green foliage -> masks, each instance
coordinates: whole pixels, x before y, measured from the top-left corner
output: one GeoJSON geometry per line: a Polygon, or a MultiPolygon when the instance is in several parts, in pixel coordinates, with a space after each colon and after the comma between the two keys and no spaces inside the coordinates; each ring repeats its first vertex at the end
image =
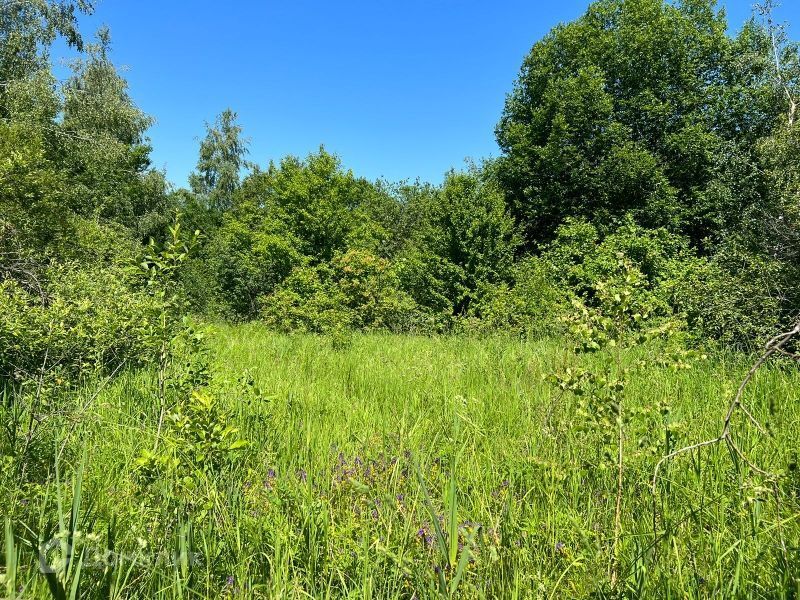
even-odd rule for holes
{"type": "Polygon", "coordinates": [[[271,223],[267,220],[242,221],[234,217],[229,219],[216,231],[212,240],[204,250],[205,255],[202,259],[210,274],[211,281],[205,283],[211,286],[219,303],[235,318],[254,318],[258,312],[258,299],[262,296],[271,294],[290,274],[293,270],[304,263],[304,257],[298,252],[296,240],[278,224],[271,223]]]}
{"type": "MultiPolygon", "coordinates": [[[[0,81],[6,82],[16,79],[23,79],[30,74],[48,66],[47,62],[48,56],[41,49],[47,48],[59,37],[63,37],[67,44],[82,50],[83,41],[77,26],[77,19],[80,13],[91,14],[95,5],[92,0],[63,1],[49,0],[28,0],[24,2],[8,1],[0,5],[0,66],[0,81]]],[[[0,99],[4,93],[0,89],[0,99]]]]}
{"type": "Polygon", "coordinates": [[[264,297],[261,301],[261,316],[265,323],[278,331],[289,332],[295,330],[320,333],[343,327],[349,329],[351,316],[344,306],[344,298],[334,287],[328,285],[330,274],[329,269],[324,266],[313,267],[305,266],[294,269],[290,275],[273,294],[264,297]]]}
{"type": "Polygon", "coordinates": [[[124,364],[135,366],[149,363],[155,349],[149,338],[147,323],[156,316],[157,306],[151,298],[135,291],[125,284],[123,271],[110,269],[89,270],[73,265],[51,267],[46,274],[48,285],[41,295],[12,280],[0,282],[0,368],[1,377],[19,381],[37,377],[40,370],[57,372],[62,379],[95,373],[109,373],[124,364]]]}
{"type": "Polygon", "coordinates": [[[297,250],[315,263],[331,261],[336,253],[345,253],[350,247],[376,251],[386,240],[383,208],[389,202],[383,191],[364,179],[355,177],[352,172],[343,169],[339,158],[321,149],[316,153],[312,153],[304,161],[294,157],[285,157],[278,166],[271,164],[267,170],[255,173],[244,182],[239,200],[242,212],[250,212],[272,220],[277,218],[297,241],[297,250]]]}
{"type": "Polygon", "coordinates": [[[497,168],[516,215],[525,227],[528,243],[550,240],[565,217],[579,217],[604,227],[628,212],[644,226],[663,227],[688,235],[695,245],[709,236],[719,238],[725,229],[736,226],[739,213],[759,200],[753,184],[759,177],[751,156],[753,140],[773,130],[783,109],[768,62],[769,34],[751,21],[734,40],[726,35],[725,14],[710,0],[670,3],[659,0],[599,0],[577,21],[554,28],[527,56],[497,128],[498,141],[504,153],[497,168]]]}
{"type": "Polygon", "coordinates": [[[470,316],[461,322],[461,328],[475,332],[502,332],[537,337],[562,333],[558,319],[567,309],[567,290],[559,285],[550,265],[538,257],[528,256],[515,265],[512,276],[512,284],[502,283],[498,285],[488,286],[479,290],[479,300],[470,308],[470,316]]]}
{"type": "Polygon", "coordinates": [[[598,283],[609,281],[613,286],[620,259],[627,260],[637,274],[638,284],[632,291],[638,312],[661,318],[676,318],[685,322],[695,344],[714,339],[723,346],[752,349],[771,336],[782,320],[786,270],[780,261],[744,247],[740,241],[732,239],[709,258],[697,257],[686,239],[661,229],[646,229],[627,221],[604,237],[595,226],[585,222],[570,220],[558,229],[555,240],[546,247],[542,255],[559,289],[573,293],[590,307],[600,307],[603,301],[597,294],[598,283]]]}
{"type": "Polygon", "coordinates": [[[629,220],[607,235],[602,236],[595,226],[584,221],[569,220],[557,230],[555,241],[545,247],[542,257],[561,288],[570,291],[589,305],[597,307],[604,301],[598,294],[598,286],[616,285],[621,260],[628,264],[630,273],[636,277],[636,285],[630,288],[635,297],[631,300],[636,304],[638,312],[665,316],[678,311],[671,303],[669,285],[691,265],[703,262],[695,257],[686,239],[662,229],[652,230],[639,227],[629,220]]]}
{"type": "Polygon", "coordinates": [[[3,243],[13,235],[17,244],[26,250],[39,250],[53,245],[61,246],[72,232],[73,219],[65,208],[63,195],[64,177],[47,157],[45,138],[40,132],[23,124],[0,122],[0,208],[1,220],[4,226],[3,243]]]}
{"type": "Polygon", "coordinates": [[[696,341],[714,340],[725,347],[751,350],[761,347],[765,341],[772,337],[785,318],[782,309],[783,302],[782,267],[777,261],[733,247],[727,247],[710,260],[696,260],[686,265],[686,269],[676,275],[666,286],[671,296],[671,302],[680,313],[684,315],[692,335],[696,341]]]}
{"type": "Polygon", "coordinates": [[[453,306],[464,291],[453,285],[462,274],[458,267],[444,258],[413,246],[399,255],[395,264],[400,285],[428,315],[432,330],[442,332],[451,328],[453,319],[453,306]]]}
{"type": "Polygon", "coordinates": [[[63,86],[62,145],[59,158],[68,174],[69,185],[65,200],[72,210],[83,216],[105,218],[133,227],[138,220],[153,212],[163,210],[163,200],[167,186],[163,174],[148,170],[150,149],[143,134],[153,124],[153,120],[136,107],[128,94],[127,83],[117,72],[110,58],[110,34],[106,28],[98,31],[98,43],[87,45],[85,58],[76,59],[72,65],[73,74],[63,86]]]}
{"type": "Polygon", "coordinates": [[[502,195],[486,169],[473,168],[465,173],[449,172],[439,190],[423,190],[411,198],[415,204],[407,208],[415,217],[416,226],[407,250],[400,254],[399,272],[403,285],[420,305],[430,310],[435,314],[446,313],[450,316],[466,316],[484,288],[510,281],[518,241],[513,220],[507,212],[502,195]]]}
{"type": "Polygon", "coordinates": [[[386,329],[398,331],[413,329],[417,308],[412,299],[399,288],[399,281],[390,262],[363,250],[350,250],[345,253],[335,257],[331,264],[331,283],[341,295],[345,307],[352,316],[351,324],[358,329],[386,329]]]}
{"type": "Polygon", "coordinates": [[[99,30],[97,44],[84,44],[75,26],[79,12],[92,12],[93,2],[53,2],[38,0],[31,2],[5,2],[0,9],[1,32],[4,42],[0,65],[0,206],[4,236],[13,235],[16,252],[41,261],[84,261],[93,267],[109,260],[112,246],[114,259],[131,257],[138,230],[165,208],[166,182],[162,173],[150,169],[149,148],[143,133],[153,122],[134,105],[127,91],[127,82],[119,75],[109,57],[110,38],[107,29],[99,30]],[[71,63],[72,76],[59,85],[49,68],[49,45],[59,36],[85,54],[71,63]],[[105,237],[101,248],[93,247],[100,237],[105,237]],[[111,231],[116,240],[108,244],[111,231]]]}
{"type": "Polygon", "coordinates": [[[399,280],[388,261],[363,250],[351,250],[335,257],[331,264],[296,268],[274,293],[262,298],[262,317],[268,325],[282,331],[328,332],[339,328],[382,329],[405,331],[414,329],[420,321],[419,310],[413,300],[399,288],[399,280]]]}
{"type": "Polygon", "coordinates": [[[206,124],[207,135],[200,145],[197,171],[191,174],[189,182],[193,192],[200,198],[205,206],[217,213],[230,209],[233,205],[233,197],[241,184],[241,171],[251,165],[244,159],[248,153],[248,140],[242,137],[242,128],[237,123],[237,113],[227,109],[217,117],[214,125],[206,124]]]}
{"type": "Polygon", "coordinates": [[[178,484],[187,495],[185,499],[190,499],[200,478],[217,473],[222,469],[229,466],[239,452],[247,446],[247,442],[239,437],[239,428],[229,425],[230,415],[221,409],[216,399],[206,391],[193,391],[187,400],[180,403],[168,415],[170,428],[159,452],[143,451],[136,461],[139,476],[144,482],[153,483],[165,478],[178,484]]]}

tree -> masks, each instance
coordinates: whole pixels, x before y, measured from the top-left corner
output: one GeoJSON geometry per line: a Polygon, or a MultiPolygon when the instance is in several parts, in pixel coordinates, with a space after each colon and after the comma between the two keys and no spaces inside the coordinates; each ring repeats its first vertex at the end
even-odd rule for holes
{"type": "Polygon", "coordinates": [[[237,122],[237,114],[229,108],[218,116],[213,125],[206,124],[207,135],[201,143],[196,171],[190,175],[189,181],[192,191],[203,199],[208,207],[219,212],[229,209],[233,206],[233,196],[241,184],[241,171],[251,166],[247,159],[249,140],[242,137],[242,128],[237,122]]]}
{"type": "MultiPolygon", "coordinates": [[[[5,247],[0,252],[11,260],[17,260],[20,254],[30,254],[60,243],[69,237],[73,225],[70,212],[65,208],[62,191],[65,183],[63,175],[47,157],[46,145],[40,130],[30,128],[18,123],[0,122],[0,246],[5,247]]],[[[2,265],[0,265],[0,279],[4,274],[2,265]]]]}
{"type": "Polygon", "coordinates": [[[775,0],[766,0],[756,4],[755,9],[762,20],[769,38],[771,54],[771,59],[775,62],[773,71],[775,86],[779,94],[783,96],[786,102],[787,110],[787,124],[791,128],[794,124],[800,98],[800,65],[798,59],[798,48],[797,44],[789,42],[785,26],[775,23],[774,12],[777,4],[775,0]]]}
{"type": "Polygon", "coordinates": [[[94,0],[60,1],[50,0],[0,0],[0,79],[4,84],[14,80],[23,79],[38,71],[49,68],[47,49],[59,36],[64,38],[68,45],[82,51],[83,47],[83,40],[77,26],[77,15],[81,13],[89,14],[93,12],[94,0]]]}
{"type": "Polygon", "coordinates": [[[410,244],[401,257],[401,278],[417,302],[436,311],[446,309],[454,316],[466,315],[474,302],[478,301],[486,288],[511,279],[515,252],[519,242],[513,219],[507,211],[502,193],[491,176],[490,170],[473,167],[468,172],[458,173],[453,171],[447,174],[443,184],[438,190],[423,190],[413,197],[415,204],[407,209],[416,215],[417,224],[410,244]]]}
{"type": "Polygon", "coordinates": [[[133,228],[141,218],[154,212],[163,213],[167,185],[164,174],[150,169],[150,147],[145,136],[146,131],[154,121],[139,109],[129,96],[127,80],[120,76],[110,59],[110,33],[105,27],[98,31],[96,43],[86,45],[86,56],[72,62],[73,75],[63,85],[63,117],[60,128],[63,133],[60,139],[60,160],[70,174],[69,204],[76,212],[87,217],[103,217],[133,228]]]}
{"type": "Polygon", "coordinates": [[[726,230],[736,226],[739,214],[759,199],[758,167],[753,154],[753,141],[772,131],[782,110],[761,50],[770,43],[767,30],[751,21],[734,40],[727,36],[724,13],[716,9],[714,0],[598,0],[576,21],[556,28],[535,45],[524,61],[517,83],[508,98],[496,134],[503,153],[498,165],[498,174],[516,218],[524,225],[528,247],[552,238],[559,224],[568,216],[585,218],[606,229],[630,212],[641,225],[667,228],[689,235],[696,246],[722,238],[726,230]]]}
{"type": "Polygon", "coordinates": [[[304,160],[291,156],[284,158],[279,165],[270,164],[269,168],[248,177],[237,196],[238,212],[255,211],[284,223],[287,229],[299,242],[298,249],[313,262],[330,262],[336,254],[354,247],[378,252],[391,235],[384,217],[392,212],[392,199],[376,185],[343,169],[339,158],[321,148],[304,160]]]}
{"type": "Polygon", "coordinates": [[[211,284],[215,289],[219,302],[230,316],[240,319],[248,319],[257,316],[259,298],[273,292],[277,286],[287,278],[294,268],[303,263],[303,258],[296,248],[298,242],[278,223],[258,219],[242,220],[229,216],[221,227],[217,229],[205,253],[212,277],[211,284]]]}

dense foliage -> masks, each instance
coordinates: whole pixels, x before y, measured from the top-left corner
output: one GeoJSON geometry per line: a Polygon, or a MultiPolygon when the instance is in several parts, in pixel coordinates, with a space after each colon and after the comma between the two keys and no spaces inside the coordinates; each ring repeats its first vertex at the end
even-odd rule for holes
{"type": "Polygon", "coordinates": [[[110,33],[101,29],[95,43],[84,43],[75,26],[77,13],[93,9],[89,4],[35,2],[32,8],[3,8],[6,43],[19,51],[3,63],[0,181],[5,278],[19,279],[22,262],[29,274],[67,260],[93,268],[136,259],[147,239],[165,240],[171,211],[180,211],[184,229],[201,231],[200,245],[179,276],[192,313],[234,320],[262,320],[278,330],[384,329],[426,332],[507,330],[539,334],[558,331],[558,318],[573,296],[581,299],[621,253],[644,272],[647,292],[663,313],[683,319],[698,339],[745,347],[763,340],[797,305],[797,137],[793,108],[800,70],[797,49],[773,23],[769,7],[730,37],[724,15],[711,1],[599,0],[577,21],[558,27],[534,45],[509,96],[496,132],[503,156],[444,176],[443,184],[371,182],[344,168],[339,158],[322,148],[303,159],[291,156],[262,168],[248,160],[248,141],[234,111],[226,110],[209,125],[188,190],[170,191],[163,174],[150,168],[145,133],[152,121],[129,100],[126,83],[110,60],[110,33]],[[82,52],[69,79],[57,85],[50,72],[47,48],[59,34],[82,52]]]}
{"type": "Polygon", "coordinates": [[[495,129],[502,156],[445,173],[441,183],[367,181],[324,148],[264,165],[252,163],[244,129],[230,108],[208,123],[188,189],[175,189],[151,163],[147,132],[154,120],[136,106],[113,59],[109,29],[86,41],[78,28],[79,16],[93,12],[93,0],[0,0],[0,505],[8,507],[0,583],[10,597],[48,592],[57,598],[172,595],[249,596],[351,595],[360,588],[382,598],[489,597],[514,589],[519,597],[753,596],[739,584],[746,579],[769,597],[797,596],[797,459],[785,446],[797,428],[773,398],[796,384],[796,375],[776,367],[759,393],[770,405],[746,420],[774,446],[751,445],[761,469],[726,434],[710,443],[728,443],[734,467],[720,453],[662,484],[652,479],[653,528],[639,518],[650,500],[641,494],[660,456],[670,456],[699,413],[705,432],[710,401],[735,383],[724,359],[694,377],[684,374],[705,351],[753,350],[796,319],[800,303],[800,49],[774,21],[770,0],[734,36],[714,0],[596,0],[578,20],[555,28],[527,55],[495,129]],[[80,576],[92,547],[112,552],[117,541],[126,552],[179,555],[165,568],[135,562],[105,565],[102,578],[80,576]],[[208,345],[203,322],[234,323],[261,345],[208,345]],[[59,37],[76,52],[65,81],[55,77],[49,49],[59,37]],[[99,467],[80,458],[89,448],[105,454],[99,467]],[[54,566],[41,578],[20,561],[54,566]],[[242,367],[255,363],[266,394],[242,367]],[[452,353],[451,343],[473,344],[464,358],[452,353]],[[223,364],[218,355],[235,347],[237,364],[223,364]],[[673,501],[677,495],[692,508],[690,520],[673,501]],[[84,476],[93,501],[80,506],[84,476]],[[196,550],[207,561],[201,569],[187,558],[196,550]],[[335,416],[344,428],[317,427],[335,416]],[[761,541],[778,535],[780,548],[761,541]],[[672,421],[673,398],[682,414],[672,421]]]}
{"type": "MultiPolygon", "coordinates": [[[[783,126],[787,107],[775,80],[770,33],[751,20],[735,37],[728,37],[725,16],[708,1],[602,0],[591,5],[584,17],[556,29],[535,45],[526,60],[497,129],[498,140],[505,153],[499,164],[500,177],[506,186],[515,213],[527,224],[528,242],[550,237],[565,217],[584,217],[606,228],[629,212],[641,225],[667,228],[688,235],[694,244],[714,244],[735,228],[742,215],[761,203],[763,188],[757,142],[783,126]]],[[[784,48],[782,65],[793,82],[799,75],[796,48],[784,48]]]]}

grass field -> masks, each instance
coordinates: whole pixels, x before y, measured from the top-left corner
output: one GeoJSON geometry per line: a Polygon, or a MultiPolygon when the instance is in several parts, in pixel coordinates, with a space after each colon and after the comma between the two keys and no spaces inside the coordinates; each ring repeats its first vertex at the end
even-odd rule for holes
{"type": "MultiPolygon", "coordinates": [[[[6,524],[6,589],[8,597],[215,597],[316,598],[568,598],[625,596],[659,598],[796,598],[800,590],[800,477],[794,469],[800,436],[799,374],[781,365],[768,365],[755,376],[745,398],[768,436],[737,418],[732,431],[739,447],[762,469],[783,474],[776,479],[752,471],[722,443],[684,454],[664,465],[653,496],[651,482],[658,459],[678,447],[718,436],[729,401],[751,361],[743,356],[713,357],[682,371],[654,366],[638,369],[625,390],[624,478],[619,545],[613,560],[616,471],[608,468],[603,432],[589,426],[576,398],[546,379],[569,363],[599,361],[601,356],[577,358],[559,341],[358,335],[340,345],[320,336],[279,336],[255,325],[216,328],[210,339],[212,382],[189,419],[168,419],[164,426],[175,439],[147,461],[136,460],[154,448],[159,417],[154,373],[126,373],[97,393],[98,384],[88,385],[39,438],[41,463],[28,467],[35,483],[21,487],[10,467],[3,472],[2,498],[6,524]],[[218,445],[190,446],[196,428],[211,433],[218,445]],[[610,581],[614,570],[620,578],[613,593],[610,581]],[[60,454],[58,474],[51,468],[60,454]]],[[[621,357],[625,363],[655,364],[660,349],[654,346],[621,357]]]]}

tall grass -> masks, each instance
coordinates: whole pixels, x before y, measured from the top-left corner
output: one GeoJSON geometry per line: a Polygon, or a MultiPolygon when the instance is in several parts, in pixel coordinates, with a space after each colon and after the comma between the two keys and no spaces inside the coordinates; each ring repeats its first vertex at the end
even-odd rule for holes
{"type": "MultiPolygon", "coordinates": [[[[615,530],[616,472],[602,468],[596,435],[584,426],[572,399],[544,380],[572,358],[559,341],[358,335],[343,346],[315,336],[279,336],[254,325],[218,328],[213,339],[213,394],[249,446],[218,470],[184,478],[146,479],[135,459],[153,446],[159,421],[158,380],[153,372],[126,373],[102,391],[75,423],[68,409],[51,425],[56,445],[71,431],[57,474],[46,470],[22,486],[8,468],[1,479],[5,534],[4,588],[9,597],[52,597],[47,577],[40,573],[39,547],[50,535],[75,548],[57,547],[73,558],[67,595],[79,569],[74,597],[487,598],[657,597],[662,598],[796,598],[800,589],[800,476],[796,468],[799,433],[798,374],[786,365],[771,364],[757,374],[748,392],[748,403],[771,435],[757,435],[743,423],[734,424],[738,444],[755,462],[782,474],[777,486],[752,472],[722,446],[692,452],[663,467],[654,497],[649,488],[657,459],[681,445],[719,435],[719,422],[739,379],[749,366],[745,356],[718,356],[681,372],[654,366],[637,371],[627,389],[626,461],[619,561],[620,585],[611,590],[607,567],[615,530]],[[672,409],[654,420],[647,409],[667,399],[672,409]],[[241,385],[245,372],[253,385],[241,385]]],[[[657,347],[647,347],[622,359],[656,364],[657,347]]],[[[90,387],[74,402],[83,408],[93,393],[90,387]]]]}

